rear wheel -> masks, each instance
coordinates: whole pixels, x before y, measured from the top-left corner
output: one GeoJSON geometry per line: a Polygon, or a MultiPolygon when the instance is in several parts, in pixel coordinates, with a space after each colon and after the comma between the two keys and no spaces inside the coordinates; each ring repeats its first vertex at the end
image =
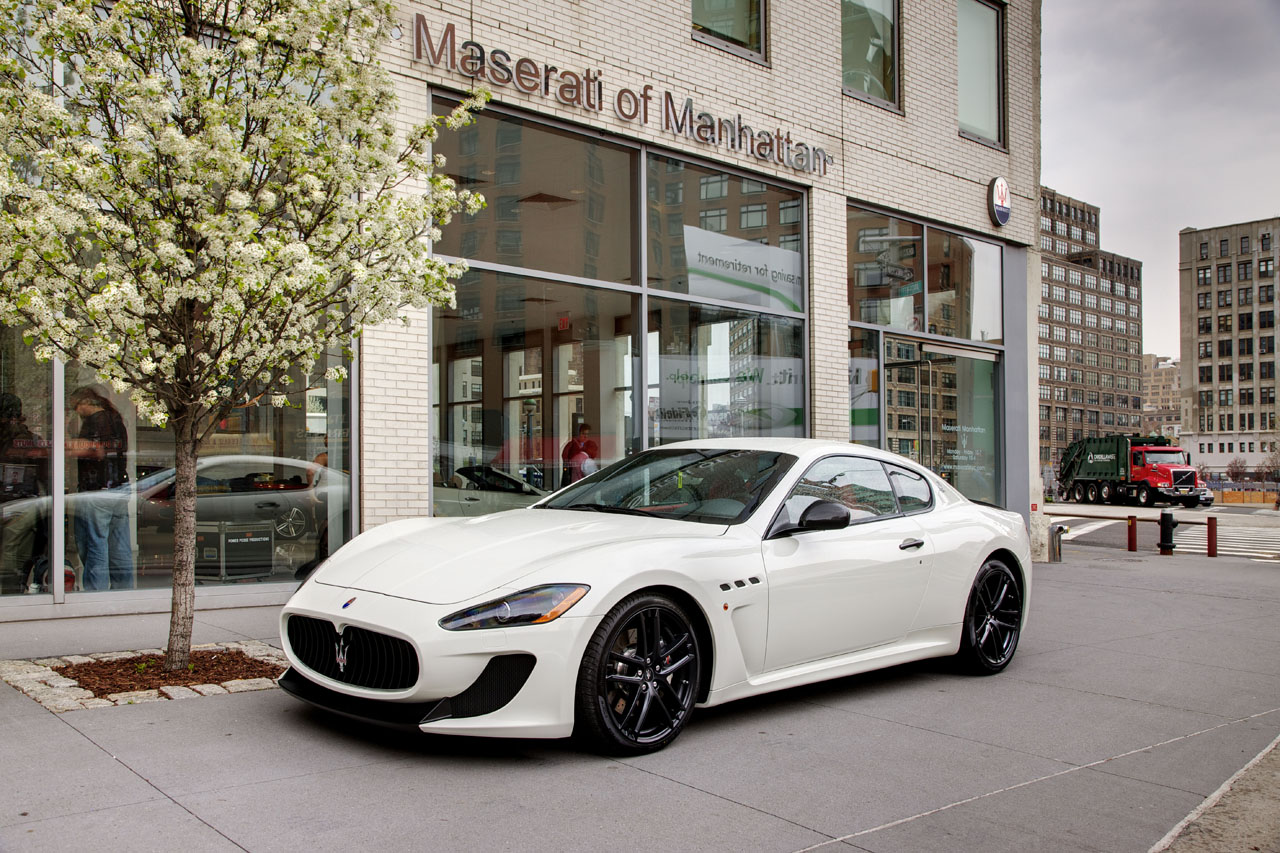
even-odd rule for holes
{"type": "Polygon", "coordinates": [[[1099,490],[1096,483],[1089,483],[1086,487],[1086,497],[1089,503],[1099,503],[1099,490]]]}
{"type": "Polygon", "coordinates": [[[1020,633],[1023,611],[1023,598],[1016,578],[1011,569],[999,560],[989,558],[978,572],[969,596],[957,660],[962,668],[974,674],[996,674],[1006,667],[1015,653],[1020,633]]]}
{"type": "Polygon", "coordinates": [[[1102,503],[1110,503],[1115,500],[1116,494],[1113,484],[1109,482],[1103,482],[1099,487],[1099,497],[1102,503]]]}
{"type": "Polygon", "coordinates": [[[1199,500],[1194,498],[1182,500],[1183,506],[1188,509],[1196,509],[1199,505],[1199,500]]]}
{"type": "Polygon", "coordinates": [[[1072,499],[1078,503],[1083,503],[1085,500],[1085,491],[1082,483],[1077,482],[1073,486],[1071,491],[1072,499]]]}
{"type": "Polygon", "coordinates": [[[685,726],[697,698],[701,660],[697,638],[691,621],[679,604],[661,595],[640,593],[623,600],[603,619],[588,645],[579,669],[576,694],[575,733],[595,749],[611,754],[634,755],[660,750],[676,738],[685,726]]]}

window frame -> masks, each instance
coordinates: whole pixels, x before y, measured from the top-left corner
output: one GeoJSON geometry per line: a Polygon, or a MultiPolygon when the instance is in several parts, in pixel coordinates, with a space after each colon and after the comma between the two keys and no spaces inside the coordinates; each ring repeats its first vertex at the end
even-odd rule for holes
{"type": "MultiPolygon", "coordinates": [[[[704,29],[694,19],[693,0],[690,1],[690,26],[691,36],[694,41],[719,49],[743,59],[768,67],[768,29],[769,23],[768,0],[759,0],[759,36],[760,46],[758,51],[704,29]]],[[[748,4],[752,0],[745,0],[748,4]]]]}
{"type": "Polygon", "coordinates": [[[959,98],[957,98],[957,133],[963,138],[1006,152],[1008,127],[1007,112],[1007,38],[1006,5],[992,0],[956,0],[957,20],[956,42],[957,46],[957,96],[960,88],[959,77],[960,73],[959,52],[959,9],[961,3],[968,2],[988,7],[995,13],[996,19],[995,45],[997,54],[996,61],[996,107],[997,139],[992,139],[959,126],[961,122],[959,98]]]}
{"type": "MultiPolygon", "coordinates": [[[[843,13],[841,20],[842,61],[841,68],[841,89],[843,94],[870,104],[899,113],[904,113],[901,104],[902,97],[901,74],[901,53],[902,39],[901,35],[902,5],[901,0],[889,0],[893,6],[892,14],[893,88],[890,101],[860,90],[847,88],[844,83],[843,44],[843,13]]],[[[845,0],[841,0],[840,6],[842,13],[845,0]]]]}

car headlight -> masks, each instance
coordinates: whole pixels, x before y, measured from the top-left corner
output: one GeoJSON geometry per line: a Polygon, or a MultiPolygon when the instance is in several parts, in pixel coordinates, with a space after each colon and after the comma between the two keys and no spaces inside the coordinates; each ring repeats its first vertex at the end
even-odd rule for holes
{"type": "Polygon", "coordinates": [[[550,622],[562,615],[583,597],[591,587],[578,584],[557,584],[536,587],[525,590],[451,614],[439,620],[439,625],[446,630],[470,630],[509,627],[550,622]]]}

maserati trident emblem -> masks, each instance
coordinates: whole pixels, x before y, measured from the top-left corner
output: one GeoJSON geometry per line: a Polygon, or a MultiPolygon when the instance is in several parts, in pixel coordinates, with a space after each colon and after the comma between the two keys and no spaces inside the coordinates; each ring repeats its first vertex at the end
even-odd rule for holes
{"type": "Polygon", "coordinates": [[[347,660],[349,648],[349,643],[344,634],[340,635],[335,645],[335,658],[340,673],[344,673],[347,660]]]}

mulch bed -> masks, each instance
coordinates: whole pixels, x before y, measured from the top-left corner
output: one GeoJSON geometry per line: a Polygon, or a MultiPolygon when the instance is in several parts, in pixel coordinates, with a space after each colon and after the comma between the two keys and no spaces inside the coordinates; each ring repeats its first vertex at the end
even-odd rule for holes
{"type": "Polygon", "coordinates": [[[202,650],[190,652],[190,669],[165,672],[163,656],[149,655],[63,666],[53,668],[59,674],[75,680],[82,688],[92,691],[95,697],[103,698],[111,694],[132,691],[156,689],[167,686],[188,686],[206,684],[220,684],[229,680],[263,678],[275,679],[284,671],[283,667],[251,657],[238,650],[202,650]]]}

